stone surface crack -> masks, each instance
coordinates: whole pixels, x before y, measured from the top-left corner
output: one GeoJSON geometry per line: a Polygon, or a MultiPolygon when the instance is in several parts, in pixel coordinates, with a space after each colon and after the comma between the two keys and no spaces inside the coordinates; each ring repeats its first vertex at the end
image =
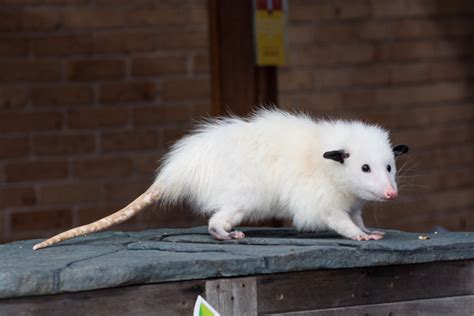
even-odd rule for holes
{"type": "Polygon", "coordinates": [[[54,288],[58,293],[60,290],[61,273],[65,270],[69,268],[73,265],[77,263],[83,262],[101,257],[115,253],[125,250],[122,248],[118,249],[97,255],[86,258],[79,259],[68,263],[63,267],[55,270],[54,275],[54,288]]]}
{"type": "Polygon", "coordinates": [[[63,270],[69,268],[73,265],[77,263],[78,263],[94,259],[108,255],[122,251],[127,250],[123,248],[119,249],[117,249],[113,251],[111,251],[97,255],[86,258],[81,259],[70,262],[67,264],[61,269],[59,270],[63,270]]]}
{"type": "Polygon", "coordinates": [[[192,250],[169,249],[150,248],[129,248],[125,250],[132,251],[156,251],[165,252],[184,253],[230,253],[229,251],[223,250],[205,250],[199,249],[194,251],[192,250]]]}

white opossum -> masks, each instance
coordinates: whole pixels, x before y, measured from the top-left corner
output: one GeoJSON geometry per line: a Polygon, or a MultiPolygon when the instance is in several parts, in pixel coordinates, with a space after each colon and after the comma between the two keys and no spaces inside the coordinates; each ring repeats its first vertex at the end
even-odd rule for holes
{"type": "Polygon", "coordinates": [[[210,120],[195,131],[177,142],[165,157],[154,182],[148,190],[126,207],[96,222],[66,231],[34,246],[34,250],[46,247],[64,240],[102,230],[126,220],[140,212],[144,207],[155,202],[173,203],[183,200],[189,201],[199,213],[210,216],[208,230],[214,239],[223,240],[244,238],[244,233],[232,229],[244,220],[253,221],[275,218],[292,220],[296,229],[309,231],[332,230],[345,237],[360,240],[375,240],[383,238],[383,232],[369,231],[364,225],[361,214],[365,201],[384,201],[397,197],[395,157],[409,151],[406,145],[391,147],[388,132],[377,126],[355,121],[329,120],[314,120],[304,114],[293,114],[276,110],[260,110],[247,119],[233,117],[210,120]]]}

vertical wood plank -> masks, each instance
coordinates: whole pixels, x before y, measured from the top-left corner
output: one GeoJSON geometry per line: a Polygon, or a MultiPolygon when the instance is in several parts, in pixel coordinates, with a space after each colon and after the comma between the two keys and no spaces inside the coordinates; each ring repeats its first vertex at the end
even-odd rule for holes
{"type": "Polygon", "coordinates": [[[207,281],[205,286],[206,300],[223,316],[240,316],[238,315],[252,316],[257,315],[257,303],[256,278],[239,278],[237,279],[226,279],[207,281]]]}
{"type": "Polygon", "coordinates": [[[211,88],[212,108],[215,114],[224,114],[229,111],[238,115],[246,115],[256,106],[262,104],[277,104],[277,82],[276,77],[277,73],[275,67],[259,67],[255,65],[253,34],[253,7],[252,0],[209,0],[209,18],[211,73],[211,88]]]}

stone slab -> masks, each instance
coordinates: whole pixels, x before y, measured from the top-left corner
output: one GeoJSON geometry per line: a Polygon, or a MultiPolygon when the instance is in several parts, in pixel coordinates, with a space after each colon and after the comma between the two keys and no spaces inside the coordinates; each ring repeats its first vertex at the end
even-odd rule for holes
{"type": "Polygon", "coordinates": [[[144,284],[197,279],[202,279],[312,270],[378,266],[383,265],[422,263],[426,262],[474,259],[474,233],[447,233],[429,234],[430,240],[419,240],[419,234],[388,230],[385,239],[377,241],[351,241],[331,233],[299,233],[291,229],[257,228],[243,228],[247,236],[245,239],[221,242],[211,239],[205,226],[187,229],[159,229],[140,232],[104,232],[78,238],[41,250],[33,251],[32,246],[40,240],[19,241],[0,245],[0,298],[6,298],[82,291],[138,284],[144,284]]]}

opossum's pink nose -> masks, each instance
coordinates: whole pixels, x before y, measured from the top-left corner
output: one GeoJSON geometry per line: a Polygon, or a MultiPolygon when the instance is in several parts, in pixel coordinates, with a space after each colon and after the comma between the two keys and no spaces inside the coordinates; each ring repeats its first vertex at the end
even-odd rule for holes
{"type": "Polygon", "coordinates": [[[398,196],[398,192],[392,188],[390,188],[385,191],[385,198],[391,200],[389,199],[394,199],[398,196]]]}

